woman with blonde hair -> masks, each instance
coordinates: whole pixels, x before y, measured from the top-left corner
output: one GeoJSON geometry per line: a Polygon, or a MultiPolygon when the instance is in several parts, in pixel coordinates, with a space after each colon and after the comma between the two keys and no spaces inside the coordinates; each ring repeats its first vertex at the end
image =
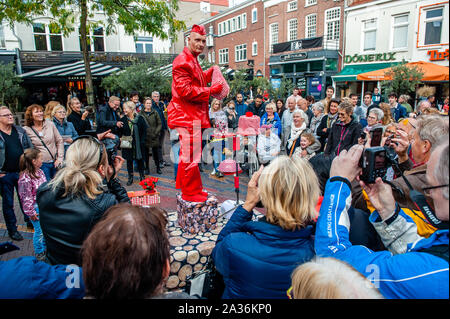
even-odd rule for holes
{"type": "Polygon", "coordinates": [[[56,101],[50,101],[45,105],[44,114],[44,119],[48,120],[52,120],[53,116],[52,114],[53,110],[56,106],[60,105],[60,102],[56,101]]]}
{"type": "Polygon", "coordinates": [[[49,181],[55,176],[57,168],[62,165],[64,157],[64,141],[54,123],[50,120],[44,120],[44,110],[42,106],[37,104],[32,104],[27,109],[25,113],[25,124],[24,128],[27,134],[30,138],[33,146],[41,151],[43,163],[41,168],[46,176],[47,181],[49,181]]]}
{"type": "Polygon", "coordinates": [[[58,130],[64,142],[64,151],[66,151],[69,146],[78,135],[78,134],[72,123],[67,121],[65,107],[59,104],[53,108],[52,114],[53,122],[58,130]]]}
{"type": "Polygon", "coordinates": [[[382,125],[385,126],[392,123],[396,123],[395,122],[392,116],[390,104],[386,103],[383,102],[379,104],[379,108],[383,111],[384,115],[383,119],[382,120],[382,125]]]}
{"type": "Polygon", "coordinates": [[[89,114],[89,110],[86,110],[82,113],[81,107],[82,105],[80,101],[77,97],[73,97],[69,94],[67,104],[67,121],[72,123],[79,136],[85,134],[87,130],[91,130],[91,124],[88,118],[89,114]]]}
{"type": "Polygon", "coordinates": [[[216,245],[212,253],[216,268],[224,277],[225,289],[222,298],[277,298],[287,298],[286,291],[291,283],[290,275],[296,266],[310,260],[314,256],[312,224],[316,215],[316,206],[320,191],[317,177],[308,161],[300,158],[290,158],[286,156],[278,156],[267,168],[262,166],[253,176],[248,185],[247,195],[245,203],[237,208],[226,225],[219,234],[216,245]],[[265,216],[258,220],[253,220],[253,210],[260,201],[266,210],[265,216]]]}
{"type": "Polygon", "coordinates": [[[292,274],[292,286],[288,293],[289,297],[295,299],[381,299],[383,297],[375,286],[366,278],[354,268],[345,262],[332,258],[321,258],[317,257],[312,260],[297,267],[292,274]]]}
{"type": "Polygon", "coordinates": [[[39,209],[41,226],[47,245],[47,259],[52,264],[74,264],[81,265],[79,254],[82,244],[92,228],[100,219],[108,208],[120,202],[130,202],[126,192],[114,174],[120,170],[124,160],[119,156],[115,156],[114,168],[109,164],[105,147],[98,139],[85,135],[77,138],[68,148],[66,154],[66,165],[58,171],[53,180],[42,185],[37,191],[37,202],[39,209]]]}
{"type": "Polygon", "coordinates": [[[136,107],[135,103],[131,101],[127,101],[123,105],[124,116],[120,120],[123,124],[120,133],[121,140],[122,139],[127,136],[131,142],[129,147],[125,148],[121,142],[122,155],[127,162],[128,181],[126,185],[130,186],[133,182],[133,161],[136,160],[138,165],[138,169],[141,181],[146,178],[144,172],[145,164],[145,153],[147,133],[147,125],[144,117],[136,112],[136,107]]]}

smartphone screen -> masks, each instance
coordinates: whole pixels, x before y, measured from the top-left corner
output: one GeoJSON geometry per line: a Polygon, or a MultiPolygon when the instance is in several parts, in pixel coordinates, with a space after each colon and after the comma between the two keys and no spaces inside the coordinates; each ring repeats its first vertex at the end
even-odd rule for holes
{"type": "Polygon", "coordinates": [[[379,146],[381,145],[381,141],[383,133],[383,128],[375,128],[377,129],[373,129],[370,133],[371,137],[371,147],[379,146]]]}

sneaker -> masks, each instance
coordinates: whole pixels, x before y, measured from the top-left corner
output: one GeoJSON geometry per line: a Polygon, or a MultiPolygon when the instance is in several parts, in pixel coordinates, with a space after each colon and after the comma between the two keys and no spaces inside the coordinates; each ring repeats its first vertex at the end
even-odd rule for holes
{"type": "Polygon", "coordinates": [[[37,260],[41,261],[45,261],[46,257],[46,253],[44,252],[40,253],[35,255],[35,256],[37,260]]]}
{"type": "Polygon", "coordinates": [[[212,175],[216,175],[216,171],[214,168],[213,171],[209,174],[212,175]]]}
{"type": "Polygon", "coordinates": [[[216,175],[215,173],[216,177],[220,178],[224,177],[223,173],[219,171],[216,171],[216,175]]]}
{"type": "Polygon", "coordinates": [[[24,239],[20,233],[16,230],[15,232],[11,233],[9,233],[9,237],[14,240],[19,241],[23,240],[24,239]]]}
{"type": "Polygon", "coordinates": [[[27,223],[27,228],[31,230],[35,228],[34,227],[31,221],[27,221],[26,225],[27,223]]]}

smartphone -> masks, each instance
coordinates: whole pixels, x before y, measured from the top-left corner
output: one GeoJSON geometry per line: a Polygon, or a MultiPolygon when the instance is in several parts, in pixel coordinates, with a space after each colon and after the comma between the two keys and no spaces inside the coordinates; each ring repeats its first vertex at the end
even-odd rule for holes
{"type": "Polygon", "coordinates": [[[373,147],[380,146],[383,133],[383,129],[381,126],[380,128],[376,128],[370,131],[371,141],[371,147],[373,147]]]}

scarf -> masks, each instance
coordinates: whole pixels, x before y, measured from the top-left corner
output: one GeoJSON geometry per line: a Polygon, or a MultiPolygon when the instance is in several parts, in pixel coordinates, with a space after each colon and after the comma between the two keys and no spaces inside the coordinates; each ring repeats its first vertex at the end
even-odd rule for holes
{"type": "Polygon", "coordinates": [[[133,127],[132,134],[133,135],[134,133],[135,143],[135,155],[137,160],[139,160],[143,158],[141,147],[140,140],[139,132],[137,123],[140,115],[135,115],[134,119],[132,120],[128,119],[131,123],[133,127]]]}
{"type": "Polygon", "coordinates": [[[337,118],[338,114],[338,112],[337,112],[333,115],[330,113],[328,113],[327,126],[327,128],[330,128],[335,122],[337,118]]]}
{"type": "Polygon", "coordinates": [[[292,144],[301,134],[306,128],[306,124],[304,122],[301,127],[298,128],[293,125],[292,124],[291,130],[290,137],[288,140],[288,148],[290,149],[292,145],[292,144]]]}

